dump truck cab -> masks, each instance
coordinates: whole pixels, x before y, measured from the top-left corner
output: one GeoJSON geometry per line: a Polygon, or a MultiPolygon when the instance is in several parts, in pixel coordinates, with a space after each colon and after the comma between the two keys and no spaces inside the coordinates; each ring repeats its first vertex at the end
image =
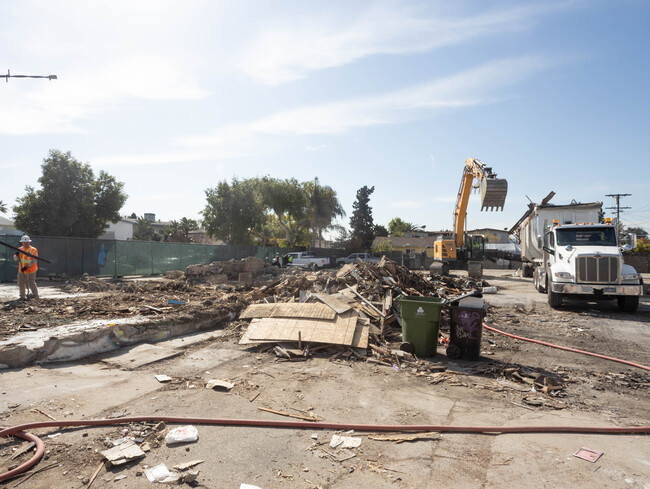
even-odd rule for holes
{"type": "Polygon", "coordinates": [[[535,283],[538,291],[543,287],[548,295],[549,305],[554,308],[561,306],[565,296],[573,296],[593,300],[617,300],[619,308],[626,312],[634,312],[638,307],[639,297],[642,293],[642,278],[633,267],[624,263],[622,254],[619,248],[616,227],[610,223],[600,224],[588,223],[563,225],[555,223],[544,235],[542,247],[544,252],[544,264],[536,272],[535,283]]]}

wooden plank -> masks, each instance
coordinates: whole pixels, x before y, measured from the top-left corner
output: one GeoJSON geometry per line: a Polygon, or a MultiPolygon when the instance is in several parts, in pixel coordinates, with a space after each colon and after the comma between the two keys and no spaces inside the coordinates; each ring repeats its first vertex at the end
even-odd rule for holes
{"type": "Polygon", "coordinates": [[[345,264],[342,268],[338,270],[336,274],[336,278],[342,278],[355,268],[354,264],[345,264]]]}
{"type": "Polygon", "coordinates": [[[369,334],[369,330],[370,326],[367,324],[358,323],[356,327],[355,332],[351,346],[354,348],[358,348],[367,349],[369,344],[368,342],[369,334]]]}
{"type": "Polygon", "coordinates": [[[326,319],[335,319],[337,313],[326,305],[318,303],[273,303],[269,304],[253,304],[247,307],[240,316],[241,319],[258,318],[282,318],[280,317],[295,318],[326,319]]]}
{"type": "Polygon", "coordinates": [[[314,296],[322,302],[328,306],[338,314],[342,314],[350,310],[351,306],[347,302],[343,301],[341,297],[337,294],[331,294],[331,295],[320,293],[315,293],[314,296]]]}
{"type": "Polygon", "coordinates": [[[384,317],[385,315],[375,307],[372,303],[362,296],[355,290],[352,287],[348,286],[347,289],[351,291],[368,306],[373,309],[376,313],[380,315],[380,317],[384,317]]]}
{"type": "MultiPolygon", "coordinates": [[[[306,319],[284,318],[265,318],[252,322],[242,340],[251,342],[274,341],[298,341],[299,332],[303,342],[337,344],[351,346],[354,342],[357,329],[357,316],[355,311],[349,311],[344,314],[338,316],[336,321],[306,319]]],[[[358,341],[363,342],[363,330],[358,335],[358,341]]]]}

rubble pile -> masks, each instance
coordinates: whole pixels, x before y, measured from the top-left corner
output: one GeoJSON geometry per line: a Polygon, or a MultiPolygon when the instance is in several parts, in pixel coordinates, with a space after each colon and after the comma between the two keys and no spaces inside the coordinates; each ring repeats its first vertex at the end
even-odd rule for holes
{"type": "Polygon", "coordinates": [[[401,330],[399,323],[399,305],[394,299],[400,296],[414,296],[451,298],[487,284],[459,278],[445,277],[434,281],[426,274],[411,271],[384,257],[379,263],[360,262],[345,265],[336,272],[322,271],[285,276],[258,289],[266,295],[242,313],[242,319],[252,320],[242,335],[241,343],[262,345],[263,350],[272,350],[283,361],[303,361],[316,351],[326,351],[334,359],[359,359],[396,368],[407,368],[414,373],[425,374],[443,371],[444,367],[419,359],[413,354],[400,350],[401,330]],[[326,306],[332,309],[332,318],[325,318],[316,305],[326,306]],[[284,307],[267,307],[260,309],[257,305],[269,305],[278,304],[284,307]],[[356,319],[345,323],[350,314],[356,319]],[[286,304],[296,304],[289,309],[286,304]],[[354,334],[349,332],[356,327],[354,334]]]}

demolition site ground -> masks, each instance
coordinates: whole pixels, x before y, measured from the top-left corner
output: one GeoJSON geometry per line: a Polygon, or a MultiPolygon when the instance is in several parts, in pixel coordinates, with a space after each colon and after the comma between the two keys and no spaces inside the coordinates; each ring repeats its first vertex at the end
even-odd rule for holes
{"type": "MultiPolygon", "coordinates": [[[[587,303],[569,300],[561,310],[551,309],[529,280],[506,270],[486,270],[483,283],[470,282],[462,271],[449,279],[432,283],[424,272],[410,272],[392,263],[347,265],[345,270],[310,271],[263,268],[250,283],[218,283],[181,273],[161,278],[111,281],[88,277],[63,283],[39,280],[41,299],[15,302],[16,284],[0,285],[0,362],[8,367],[0,371],[0,408],[3,427],[50,420],[106,419],[115,424],[122,417],[153,416],[280,420],[381,425],[537,426],[625,427],[650,424],[650,373],[642,368],[531,343],[484,329],[479,360],[452,360],[445,355],[450,325],[449,311],[442,309],[437,355],[423,360],[398,349],[401,341],[396,294],[456,297],[472,287],[497,287],[497,294],[483,294],[487,305],[486,325],[513,334],[650,366],[650,299],[644,295],[636,314],[619,313],[615,303],[587,303]],[[342,296],[359,316],[354,343],[277,341],[240,342],[252,320],[239,318],[251,304],[316,304],[321,293],[342,296]],[[92,326],[99,334],[70,332],[69,324],[92,326]]],[[[199,423],[162,423],[153,420],[92,427],[32,429],[45,443],[45,457],[28,471],[2,483],[9,487],[44,488],[155,488],[150,469],[164,463],[177,483],[192,487],[239,488],[243,483],[262,488],[410,488],[441,487],[466,488],[549,487],[650,488],[650,437],[638,434],[470,433],[338,432],[332,429],[217,426],[199,423]],[[123,463],[107,463],[106,451],[129,440],[141,451],[123,463]],[[165,437],[171,429],[190,424],[198,430],[198,441],[167,445],[165,437]],[[575,456],[582,449],[600,455],[594,462],[575,456]],[[337,433],[346,439],[338,446],[332,440],[337,433]]],[[[29,460],[35,449],[22,439],[7,436],[0,440],[0,472],[6,472],[29,460]]]]}

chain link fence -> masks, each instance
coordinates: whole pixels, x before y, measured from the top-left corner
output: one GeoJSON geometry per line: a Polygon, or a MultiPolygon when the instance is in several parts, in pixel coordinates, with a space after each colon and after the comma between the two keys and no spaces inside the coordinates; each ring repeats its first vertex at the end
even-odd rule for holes
{"type": "MultiPolygon", "coordinates": [[[[205,245],[189,243],[163,243],[159,242],[103,240],[83,238],[48,237],[32,236],[32,245],[38,249],[39,256],[47,259],[52,263],[38,262],[38,277],[79,277],[85,273],[96,276],[118,277],[136,275],[157,275],[172,270],[184,270],[188,265],[218,261],[225,261],[253,256],[270,263],[275,253],[284,251],[277,248],[267,247],[219,245],[205,245]]],[[[14,250],[0,245],[0,282],[15,281],[19,265],[14,259],[14,250]]],[[[20,246],[20,236],[10,235],[0,235],[0,240],[16,247],[20,246]]]]}
{"type": "MultiPolygon", "coordinates": [[[[206,245],[190,243],[171,243],[147,241],[127,241],[78,238],[32,236],[32,245],[38,249],[39,256],[52,262],[38,261],[38,277],[79,277],[85,274],[102,277],[118,277],[144,275],[159,275],[171,270],[184,270],[188,265],[218,261],[238,260],[252,256],[271,263],[275,252],[282,254],[298,250],[272,247],[264,247],[237,245],[206,245]]],[[[411,269],[428,269],[430,262],[425,253],[403,253],[399,251],[381,253],[398,263],[411,269]]],[[[13,258],[15,251],[0,244],[0,282],[8,282],[16,279],[19,264],[13,258]]],[[[312,250],[316,256],[329,257],[332,268],[336,266],[336,258],[346,256],[351,252],[340,249],[316,248],[312,250]]],[[[20,236],[15,234],[7,235],[0,234],[0,240],[16,247],[20,246],[20,236]]]]}

